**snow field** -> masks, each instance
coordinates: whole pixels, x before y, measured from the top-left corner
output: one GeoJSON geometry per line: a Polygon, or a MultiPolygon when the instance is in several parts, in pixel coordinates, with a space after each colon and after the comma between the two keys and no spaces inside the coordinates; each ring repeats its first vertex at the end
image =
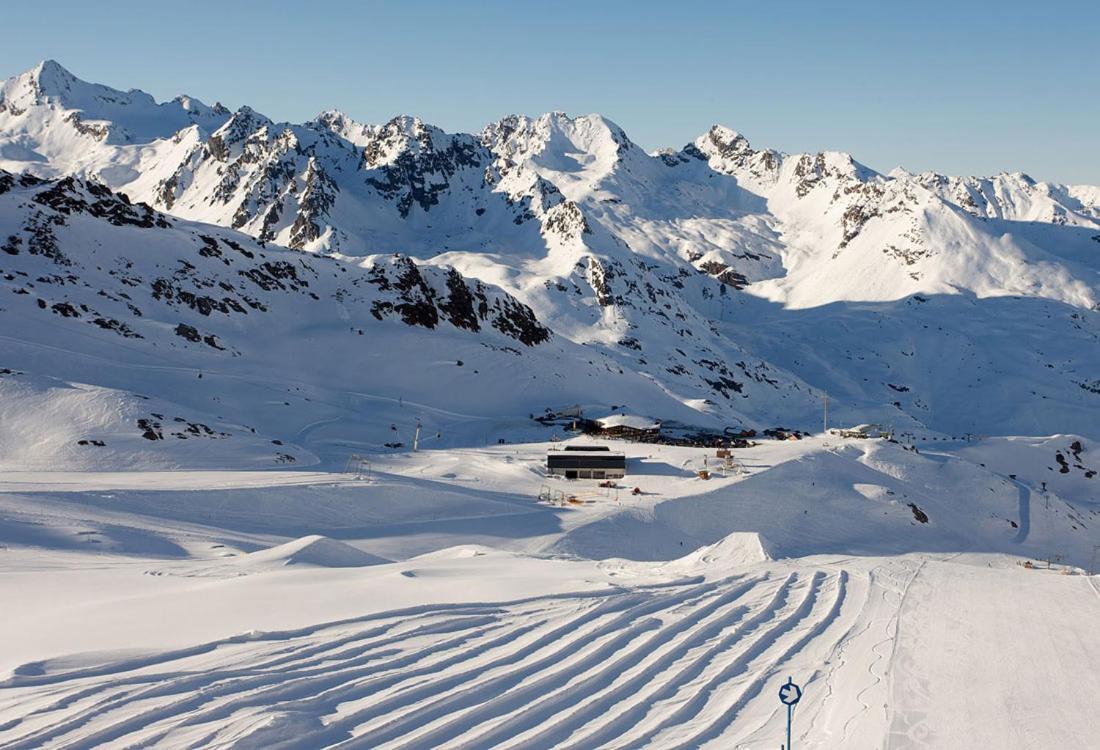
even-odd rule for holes
{"type": "MultiPolygon", "coordinates": [[[[1097,687],[1068,681],[1100,660],[1088,623],[1100,615],[1100,597],[1085,576],[1020,568],[1018,555],[1041,550],[1047,516],[1062,524],[1062,510],[1031,502],[1029,536],[986,514],[1019,513],[1020,489],[1032,490],[1026,471],[1014,484],[954,453],[916,454],[879,442],[813,438],[735,451],[748,473],[701,482],[690,472],[699,450],[624,443],[639,498],[593,493],[593,503],[558,509],[538,504],[540,444],[376,456],[370,481],[318,472],[21,473],[0,484],[5,526],[20,520],[52,532],[8,541],[0,563],[0,592],[25,602],[26,611],[0,627],[0,637],[19,646],[6,657],[0,691],[0,743],[5,747],[719,748],[774,748],[786,720],[774,693],[789,674],[805,688],[794,725],[799,748],[970,747],[956,738],[993,738],[1001,748],[1031,748],[1095,732],[1088,705],[1097,687]],[[116,534],[117,546],[87,543],[81,524],[116,534]],[[172,546],[133,548],[119,528],[172,546]],[[912,498],[931,518],[921,525],[906,504],[912,498]],[[791,487],[822,488],[791,504],[791,487]],[[971,678],[989,676],[992,688],[970,691],[971,678]],[[1017,707],[1011,721],[1002,714],[1006,699],[1017,707]],[[1052,698],[1062,706],[1055,715],[1042,708],[1052,698]],[[329,537],[295,536],[308,527],[329,537]]],[[[1089,513],[1074,483],[1060,503],[1089,513]]],[[[1051,443],[1031,440],[1030,464],[1039,465],[1051,443]]]]}

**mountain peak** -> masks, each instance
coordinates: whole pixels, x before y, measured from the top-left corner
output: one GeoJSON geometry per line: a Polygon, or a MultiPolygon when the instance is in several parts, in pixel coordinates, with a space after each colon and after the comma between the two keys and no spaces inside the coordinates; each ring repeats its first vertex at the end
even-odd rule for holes
{"type": "Polygon", "coordinates": [[[175,97],[172,101],[180,106],[184,110],[189,112],[202,113],[212,112],[212,109],[206,105],[200,100],[185,94],[175,97]]]}
{"type": "Polygon", "coordinates": [[[56,61],[52,59],[45,59],[29,71],[33,77],[45,91],[67,88],[74,82],[78,80],[73,74],[56,61]]]}
{"type": "Polygon", "coordinates": [[[227,144],[232,144],[242,142],[255,131],[273,124],[270,119],[246,105],[241,105],[213,134],[211,139],[215,153],[222,153],[222,148],[227,144]]]}
{"type": "Polygon", "coordinates": [[[352,121],[350,117],[341,110],[333,108],[324,110],[319,113],[313,118],[312,122],[334,129],[342,128],[352,121]]]}
{"type": "Polygon", "coordinates": [[[747,139],[743,134],[738,131],[721,124],[715,124],[709,129],[708,134],[714,139],[729,143],[736,142],[743,142],[748,145],[747,139]]]}
{"type": "Polygon", "coordinates": [[[56,119],[64,128],[75,131],[82,137],[116,145],[167,138],[184,128],[197,124],[203,132],[211,132],[227,120],[228,112],[221,107],[210,108],[198,100],[188,96],[182,96],[160,104],[149,94],[137,89],[122,91],[105,85],[87,82],[75,76],[55,60],[46,59],[34,67],[2,83],[0,102],[6,102],[5,110],[33,129],[40,128],[42,123],[56,119]]]}
{"type": "Polygon", "coordinates": [[[400,134],[412,138],[416,138],[426,130],[438,130],[432,126],[427,125],[418,117],[405,114],[400,114],[390,119],[383,127],[384,130],[390,133],[400,134]]]}
{"type": "Polygon", "coordinates": [[[634,145],[623,129],[613,121],[599,113],[591,113],[572,117],[563,112],[550,112],[539,118],[540,121],[546,121],[556,128],[572,134],[584,133],[599,134],[609,133],[614,141],[621,146],[628,147],[634,145]]]}
{"type": "Polygon", "coordinates": [[[753,150],[749,141],[744,135],[737,131],[722,125],[714,124],[703,138],[710,142],[718,153],[723,156],[750,154],[753,150]]]}
{"type": "Polygon", "coordinates": [[[513,163],[540,155],[548,157],[543,166],[574,172],[577,165],[568,154],[585,153],[591,156],[593,164],[600,163],[600,172],[610,170],[619,157],[636,147],[621,127],[602,115],[595,113],[573,117],[561,111],[546,112],[535,118],[524,115],[509,115],[487,126],[480,135],[480,141],[500,158],[513,163]]]}
{"type": "Polygon", "coordinates": [[[60,64],[51,59],[46,59],[32,68],[21,73],[4,82],[1,99],[14,103],[21,109],[37,104],[43,104],[53,100],[63,104],[77,85],[90,86],[78,79],[60,64]]]}
{"type": "Polygon", "coordinates": [[[331,108],[323,111],[305,125],[313,130],[332,133],[358,147],[363,147],[372,140],[372,130],[377,127],[360,123],[341,110],[331,108]]]}

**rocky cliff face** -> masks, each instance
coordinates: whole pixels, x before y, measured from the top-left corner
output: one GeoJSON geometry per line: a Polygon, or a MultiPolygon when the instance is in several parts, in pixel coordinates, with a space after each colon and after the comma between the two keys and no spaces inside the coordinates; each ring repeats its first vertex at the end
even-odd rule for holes
{"type": "Polygon", "coordinates": [[[392,320],[429,329],[445,326],[472,333],[487,331],[529,347],[544,343],[552,335],[527,306],[501,291],[445,267],[422,267],[406,256],[388,256],[363,265],[337,264],[329,260],[264,244],[238,234],[171,218],[96,183],[70,177],[54,181],[0,171],[0,200],[4,200],[6,277],[14,293],[34,300],[37,308],[137,339],[162,336],[167,323],[175,326],[176,335],[222,349],[243,346],[241,324],[281,308],[301,307],[318,320],[337,317],[337,308],[353,325],[392,320]],[[98,235],[112,227],[113,246],[101,246],[98,235]],[[216,334],[199,336],[193,322],[216,334]],[[236,320],[238,330],[224,330],[225,323],[236,320]]]}

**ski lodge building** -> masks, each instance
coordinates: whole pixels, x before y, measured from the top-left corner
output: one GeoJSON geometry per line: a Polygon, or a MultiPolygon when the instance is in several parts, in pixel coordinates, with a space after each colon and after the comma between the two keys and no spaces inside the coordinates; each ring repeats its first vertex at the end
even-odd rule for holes
{"type": "Polygon", "coordinates": [[[617,479],[625,477],[626,454],[613,452],[606,446],[568,445],[562,450],[550,450],[547,455],[547,471],[549,475],[563,476],[567,479],[617,479]]]}
{"type": "Polygon", "coordinates": [[[601,434],[617,437],[640,440],[657,438],[660,433],[661,423],[657,421],[639,416],[620,414],[615,414],[595,420],[601,434]]]}

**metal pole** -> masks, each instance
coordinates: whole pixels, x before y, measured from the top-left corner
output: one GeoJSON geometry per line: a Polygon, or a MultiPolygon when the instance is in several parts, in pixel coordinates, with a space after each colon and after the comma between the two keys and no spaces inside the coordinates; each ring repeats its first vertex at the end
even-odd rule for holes
{"type": "Polygon", "coordinates": [[[787,744],[786,746],[787,750],[791,750],[791,729],[792,719],[793,705],[787,705],[788,712],[787,731],[787,744]]]}

